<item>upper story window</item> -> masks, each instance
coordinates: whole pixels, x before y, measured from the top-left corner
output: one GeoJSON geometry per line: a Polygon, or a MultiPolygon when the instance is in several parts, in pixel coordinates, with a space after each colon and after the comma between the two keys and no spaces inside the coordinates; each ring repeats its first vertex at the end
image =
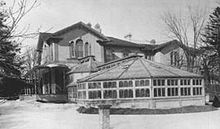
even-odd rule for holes
{"type": "Polygon", "coordinates": [[[81,57],[83,57],[83,41],[80,39],[76,41],[76,45],[75,50],[76,53],[75,54],[76,58],[81,57]]]}
{"type": "Polygon", "coordinates": [[[75,51],[74,42],[72,40],[70,43],[70,57],[75,57],[75,51]]]}
{"type": "Polygon", "coordinates": [[[172,51],[170,54],[170,64],[176,66],[178,66],[179,62],[179,53],[176,51],[172,51]]]}
{"type": "Polygon", "coordinates": [[[89,54],[89,45],[87,41],[84,46],[85,52],[85,56],[88,56],[89,54]]]}

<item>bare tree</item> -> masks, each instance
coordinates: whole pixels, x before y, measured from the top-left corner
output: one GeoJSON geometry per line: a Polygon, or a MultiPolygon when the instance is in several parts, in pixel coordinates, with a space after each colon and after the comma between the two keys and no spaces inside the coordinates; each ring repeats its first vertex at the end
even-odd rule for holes
{"type": "Polygon", "coordinates": [[[0,2],[0,61],[0,68],[4,73],[5,75],[12,76],[20,77],[22,68],[21,65],[22,65],[21,58],[19,55],[20,49],[21,49],[20,42],[18,42],[18,39],[24,39],[30,36],[36,35],[36,33],[28,33],[28,29],[27,27],[23,27],[20,32],[19,29],[17,29],[21,26],[19,24],[26,14],[28,14],[35,6],[37,2],[36,0],[33,1],[33,3],[29,3],[32,1],[26,0],[18,0],[20,1],[14,0],[13,5],[8,7],[4,0],[0,2]]]}
{"type": "Polygon", "coordinates": [[[29,71],[33,68],[35,67],[33,66],[37,66],[37,58],[38,58],[36,49],[29,47],[27,47],[23,55],[23,65],[24,69],[22,75],[23,73],[23,75],[29,71]]]}
{"type": "Polygon", "coordinates": [[[181,13],[179,14],[169,11],[165,12],[162,17],[162,21],[165,23],[166,29],[168,32],[168,34],[169,38],[176,39],[178,39],[181,46],[183,48],[186,59],[186,66],[188,71],[193,71],[193,69],[195,65],[196,56],[198,53],[198,51],[196,50],[200,44],[201,40],[200,42],[201,33],[203,30],[206,19],[206,9],[198,7],[196,8],[192,8],[192,6],[188,6],[187,9],[188,12],[185,14],[188,14],[188,16],[184,15],[184,17],[181,13]]]}

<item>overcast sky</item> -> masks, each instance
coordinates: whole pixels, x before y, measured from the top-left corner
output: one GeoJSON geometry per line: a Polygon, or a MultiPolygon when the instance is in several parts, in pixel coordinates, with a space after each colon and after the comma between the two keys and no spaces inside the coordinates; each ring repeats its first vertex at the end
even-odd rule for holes
{"type": "MultiPolygon", "coordinates": [[[[210,12],[212,10],[217,6],[216,1],[218,0],[39,0],[40,5],[32,10],[21,22],[20,27],[29,24],[30,26],[30,31],[36,31],[40,27],[42,32],[47,30],[51,28],[50,32],[54,32],[76,23],[80,21],[86,23],[90,22],[93,26],[97,23],[99,23],[101,27],[103,34],[123,39],[126,34],[130,33],[133,35],[131,39],[140,40],[149,40],[154,39],[158,42],[163,42],[169,40],[166,35],[165,27],[162,23],[161,16],[164,11],[170,10],[176,12],[184,12],[187,5],[198,6],[206,6],[210,12]]],[[[29,45],[33,46],[37,44],[37,39],[33,39],[31,40],[25,40],[23,45],[29,45]]],[[[10,4],[12,0],[6,0],[6,3],[10,4]]]]}

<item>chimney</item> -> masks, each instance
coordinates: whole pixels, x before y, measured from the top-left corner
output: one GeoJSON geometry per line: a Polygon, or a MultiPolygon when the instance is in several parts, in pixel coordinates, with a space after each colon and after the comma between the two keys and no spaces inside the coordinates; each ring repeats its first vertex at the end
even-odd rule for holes
{"type": "Polygon", "coordinates": [[[87,23],[87,26],[92,27],[92,25],[89,21],[89,23],[87,23]]]}
{"type": "Polygon", "coordinates": [[[132,35],[130,32],[129,34],[125,35],[124,38],[129,40],[130,41],[131,41],[132,35]]]}
{"type": "Polygon", "coordinates": [[[97,23],[94,27],[95,30],[101,33],[101,28],[99,24],[97,23]]]}
{"type": "Polygon", "coordinates": [[[150,42],[150,44],[155,45],[156,44],[156,40],[154,39],[153,38],[150,42]]]}

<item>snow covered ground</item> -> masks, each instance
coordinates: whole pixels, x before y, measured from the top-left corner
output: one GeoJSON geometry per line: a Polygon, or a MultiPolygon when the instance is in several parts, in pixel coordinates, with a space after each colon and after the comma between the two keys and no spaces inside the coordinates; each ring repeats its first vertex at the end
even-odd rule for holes
{"type": "MultiPolygon", "coordinates": [[[[53,104],[41,103],[30,101],[8,101],[4,103],[0,103],[0,129],[98,129],[98,115],[79,114],[76,110],[78,106],[74,104],[53,104]]],[[[220,110],[216,110],[216,111],[197,113],[178,114],[160,115],[111,115],[111,129],[220,129],[220,110]]]]}

